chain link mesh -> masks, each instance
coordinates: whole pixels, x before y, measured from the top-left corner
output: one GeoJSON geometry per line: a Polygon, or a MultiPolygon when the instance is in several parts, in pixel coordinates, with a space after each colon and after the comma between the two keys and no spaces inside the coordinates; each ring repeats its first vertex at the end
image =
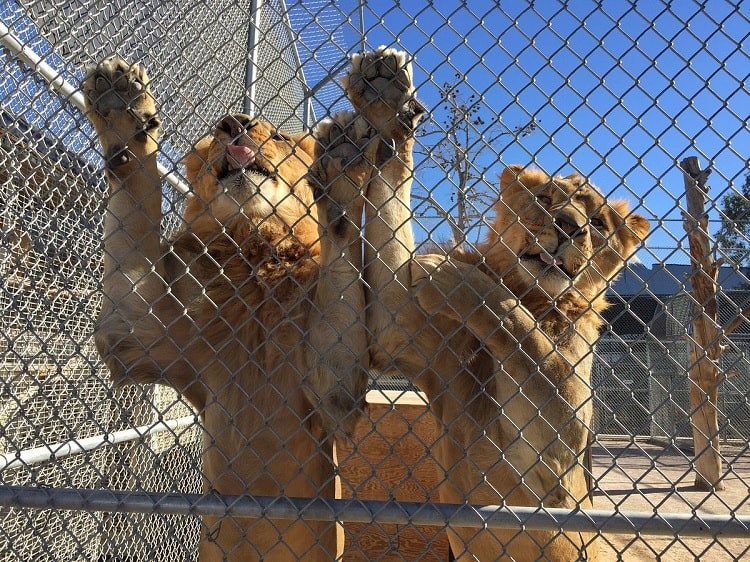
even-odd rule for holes
{"type": "MultiPolygon", "coordinates": [[[[113,386],[91,338],[102,301],[102,240],[107,187],[94,131],[69,96],[61,95],[5,41],[12,36],[71,84],[80,85],[86,67],[113,53],[148,67],[164,125],[160,158],[167,170],[183,175],[182,155],[224,115],[243,110],[292,133],[309,130],[317,121],[349,105],[340,82],[352,54],[389,44],[413,54],[417,92],[430,111],[417,136],[412,218],[421,252],[439,245],[477,245],[491,232],[491,204],[498,196],[497,177],[504,165],[516,162],[566,174],[576,168],[613,199],[628,198],[654,228],[635,260],[610,288],[605,328],[596,345],[591,377],[593,407],[591,461],[594,509],[609,513],[600,520],[602,560],[738,560],[749,555],[747,540],[736,531],[748,522],[750,417],[749,330],[743,322],[722,340],[717,407],[723,490],[696,491],[689,375],[698,339],[691,320],[707,306],[690,293],[690,243],[683,227],[684,177],[676,161],[694,153],[713,171],[707,211],[712,236],[728,223],[740,248],[717,245],[719,325],[743,317],[748,300],[747,261],[730,259],[746,246],[750,133],[747,126],[750,21],[741,6],[718,0],[701,3],[493,3],[374,3],[266,0],[246,3],[229,0],[190,3],[33,0],[29,2],[0,1],[2,34],[0,106],[0,474],[13,499],[0,508],[0,560],[197,560],[200,536],[214,532],[201,520],[200,507],[177,511],[130,507],[127,499],[107,509],[31,508],[23,502],[23,490],[118,490],[203,497],[205,481],[203,462],[207,441],[200,418],[182,394],[162,385],[113,386]],[[659,526],[676,514],[688,517],[720,516],[703,533],[659,526]],[[605,532],[622,513],[635,514],[625,531],[605,532]],[[63,455],[64,446],[99,437],[95,446],[63,455]],[[729,216],[727,197],[746,205],[745,214],[729,216]],[[137,435],[121,442],[110,436],[137,427],[137,435]],[[164,421],[189,420],[165,429],[164,421]]],[[[344,514],[344,560],[448,560],[447,522],[416,523],[397,502],[431,504],[450,476],[433,457],[446,438],[424,394],[396,372],[372,376],[365,417],[352,437],[336,444],[342,499],[373,500],[371,520],[348,520],[344,514]]],[[[163,232],[181,229],[185,195],[165,187],[163,232]]]]}

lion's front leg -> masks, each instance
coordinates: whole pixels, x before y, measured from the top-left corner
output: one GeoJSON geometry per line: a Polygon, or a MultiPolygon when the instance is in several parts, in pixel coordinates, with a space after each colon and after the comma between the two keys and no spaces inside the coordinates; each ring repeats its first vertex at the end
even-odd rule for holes
{"type": "Polygon", "coordinates": [[[570,366],[567,360],[555,347],[547,335],[539,328],[533,316],[507,288],[478,269],[475,265],[462,262],[443,255],[432,254],[417,256],[410,264],[413,296],[421,309],[431,315],[443,315],[465,325],[492,353],[500,361],[519,360],[524,372],[534,372],[538,365],[555,362],[562,368],[570,366]],[[519,343],[524,348],[520,353],[519,343]]]}
{"type": "Polygon", "coordinates": [[[313,388],[326,392],[328,396],[321,396],[326,411],[334,413],[336,422],[346,431],[352,430],[357,417],[351,415],[362,403],[367,380],[369,333],[378,332],[373,326],[376,317],[382,325],[384,316],[390,321],[392,315],[381,307],[374,316],[370,307],[365,327],[365,295],[361,277],[362,265],[361,220],[367,194],[367,232],[380,241],[378,249],[365,244],[367,261],[365,278],[374,276],[379,282],[372,290],[379,291],[381,286],[394,279],[390,264],[397,261],[403,263],[411,257],[414,244],[408,219],[414,126],[425,109],[415,100],[410,68],[405,54],[381,47],[376,52],[357,55],[352,59],[352,67],[343,82],[355,111],[340,113],[316,127],[319,151],[315,174],[322,187],[323,196],[319,201],[325,233],[322,239],[323,271],[316,293],[319,315],[311,335],[314,347],[321,358],[321,367],[313,376],[313,388]],[[387,252],[392,246],[400,248],[401,252],[387,252]],[[389,256],[381,263],[384,250],[389,256]]]}
{"type": "Polygon", "coordinates": [[[377,145],[372,163],[373,171],[366,184],[365,225],[365,280],[370,290],[366,324],[378,340],[373,347],[373,359],[377,369],[388,368],[403,346],[406,336],[402,328],[393,324],[398,310],[402,312],[408,301],[408,289],[410,282],[408,263],[412,258],[415,246],[411,222],[410,194],[413,177],[414,131],[425,109],[416,99],[411,65],[405,53],[382,47],[376,51],[355,56],[349,73],[344,82],[347,93],[354,106],[376,133],[377,145]]]}
{"type": "Polygon", "coordinates": [[[149,270],[160,253],[159,225],[161,218],[161,183],[156,166],[157,140],[160,124],[146,71],[138,65],[131,65],[116,57],[110,57],[90,70],[83,83],[88,117],[95,129],[100,143],[109,185],[109,198],[105,220],[105,263],[111,271],[117,268],[127,270],[149,270]]]}
{"type": "Polygon", "coordinates": [[[502,438],[504,456],[522,480],[530,497],[549,507],[570,507],[583,500],[587,492],[585,487],[579,486],[582,455],[587,443],[588,429],[584,403],[571,402],[573,396],[587,395],[585,381],[578,371],[585,372],[589,367],[587,358],[567,357],[539,327],[533,316],[509,290],[471,264],[463,263],[442,255],[419,255],[411,263],[413,288],[416,301],[427,314],[445,316],[464,324],[491,353],[496,362],[494,402],[501,406],[494,421],[502,438]]]}
{"type": "Polygon", "coordinates": [[[315,356],[312,361],[316,366],[308,376],[309,388],[318,395],[311,397],[314,403],[321,402],[326,432],[341,430],[350,435],[363,408],[369,369],[369,339],[365,323],[365,295],[362,280],[362,245],[361,234],[364,186],[370,174],[376,146],[372,129],[360,115],[350,112],[342,112],[319,124],[313,133],[316,138],[316,162],[313,169],[313,180],[317,185],[316,196],[321,226],[321,275],[316,287],[310,337],[315,356]]]}
{"type": "Polygon", "coordinates": [[[169,307],[162,269],[160,239],[161,201],[161,182],[156,166],[157,139],[160,125],[145,69],[112,56],[90,70],[83,84],[88,116],[96,131],[101,146],[109,187],[104,226],[104,260],[103,301],[95,337],[100,352],[110,368],[113,378],[119,382],[156,380],[163,375],[160,365],[176,355],[175,342],[164,337],[170,323],[163,312],[169,307]]]}

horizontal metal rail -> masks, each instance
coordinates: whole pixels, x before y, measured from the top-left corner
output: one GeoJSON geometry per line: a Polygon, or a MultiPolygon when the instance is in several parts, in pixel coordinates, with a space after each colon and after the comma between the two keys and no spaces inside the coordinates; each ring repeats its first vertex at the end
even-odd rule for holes
{"type": "Polygon", "coordinates": [[[40,447],[22,450],[15,453],[7,453],[0,455],[0,471],[27,466],[61,458],[71,455],[94,450],[104,446],[136,440],[143,437],[177,429],[195,424],[197,420],[196,416],[187,416],[175,419],[123,430],[111,433],[79,439],[73,439],[62,443],[50,444],[40,447]]]}
{"type": "MultiPolygon", "coordinates": [[[[59,94],[63,99],[67,100],[85,113],[85,103],[83,94],[79,88],[71,84],[63,78],[61,74],[44,61],[36,52],[18,38],[4,22],[0,21],[0,43],[8,49],[13,55],[24,63],[34,72],[38,74],[49,86],[51,90],[59,94]]],[[[160,163],[157,163],[159,174],[175,189],[184,194],[191,194],[190,187],[177,176],[160,163]]]]}
{"type": "Polygon", "coordinates": [[[616,512],[600,510],[570,510],[555,508],[453,505],[445,504],[387,501],[310,499],[278,497],[225,496],[213,494],[154,493],[131,491],[97,490],[74,488],[43,488],[19,486],[1,486],[0,491],[0,506],[20,508],[179,515],[228,516],[252,518],[268,517],[285,520],[297,519],[362,523],[401,524],[482,528],[578,531],[609,534],[630,534],[680,536],[747,537],[750,532],[750,516],[676,513],[616,512]]]}

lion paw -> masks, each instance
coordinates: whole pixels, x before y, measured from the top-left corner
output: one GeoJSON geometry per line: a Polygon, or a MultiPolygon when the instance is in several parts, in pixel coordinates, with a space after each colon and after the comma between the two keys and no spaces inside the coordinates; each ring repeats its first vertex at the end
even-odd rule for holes
{"type": "Polygon", "coordinates": [[[439,312],[443,312],[451,289],[460,286],[462,281],[453,263],[445,255],[429,254],[416,256],[409,264],[413,294],[417,303],[426,313],[433,314],[439,312]]]}
{"type": "Polygon", "coordinates": [[[359,54],[353,56],[351,68],[343,83],[349,97],[356,110],[360,111],[381,133],[387,133],[395,127],[412,131],[418,118],[426,110],[416,101],[411,63],[407,61],[406,53],[381,46],[376,52],[359,54]]]}
{"type": "Polygon", "coordinates": [[[345,207],[361,197],[361,192],[373,169],[374,151],[378,146],[373,142],[375,134],[371,127],[359,116],[351,112],[342,112],[322,122],[316,127],[314,134],[318,143],[318,148],[314,172],[324,190],[330,198],[345,207]]]}
{"type": "Polygon", "coordinates": [[[365,153],[369,143],[373,140],[374,133],[364,120],[360,119],[356,114],[347,111],[336,114],[333,118],[322,121],[316,128],[314,134],[319,144],[323,155],[332,161],[336,162],[335,166],[345,169],[360,162],[365,157],[365,153]]]}
{"type": "Polygon", "coordinates": [[[494,307],[506,306],[507,299],[513,300],[511,306],[515,306],[515,297],[502,285],[471,264],[452,259],[446,255],[432,254],[415,256],[410,265],[412,288],[416,301],[421,308],[431,314],[439,313],[454,316],[460,320],[481,307],[487,306],[494,307]]]}
{"type": "MultiPolygon", "coordinates": [[[[140,65],[132,65],[115,56],[104,60],[94,67],[90,68],[82,86],[89,117],[100,135],[105,127],[116,128],[122,125],[115,122],[117,117],[126,115],[139,132],[155,132],[161,123],[156,115],[155,101],[150,92],[149,79],[144,68],[140,65]]],[[[130,131],[118,131],[122,136],[130,131]]]]}

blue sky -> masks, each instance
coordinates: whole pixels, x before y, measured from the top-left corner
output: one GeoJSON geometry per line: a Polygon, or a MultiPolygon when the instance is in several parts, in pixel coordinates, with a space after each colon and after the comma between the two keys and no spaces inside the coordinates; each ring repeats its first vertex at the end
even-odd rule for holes
{"type": "MultiPolygon", "coordinates": [[[[631,199],[638,211],[650,219],[655,229],[638,257],[644,262],[688,263],[687,243],[681,220],[685,184],[677,162],[692,154],[713,168],[710,196],[718,205],[729,188],[742,185],[750,156],[750,92],[749,11],[724,0],[665,2],[654,0],[634,4],[618,0],[561,2],[550,0],[531,2],[500,2],[480,0],[459,3],[367,1],[363,7],[364,21],[360,22],[358,2],[354,0],[288,2],[294,27],[302,32],[301,57],[308,84],[333,83],[326,74],[342,74],[346,54],[385,43],[413,53],[419,96],[435,112],[434,121],[440,121],[440,86],[460,76],[465,94],[476,93],[485,105],[487,128],[476,132],[488,138],[499,123],[510,128],[535,119],[538,131],[516,142],[503,141],[490,146],[476,162],[481,184],[491,191],[504,164],[533,164],[551,173],[581,172],[611,197],[631,199]]],[[[61,132],[67,145],[78,145],[76,119],[63,104],[34,95],[39,84],[26,83],[21,89],[14,78],[3,81],[3,101],[59,123],[46,125],[61,132]]],[[[426,189],[434,189],[442,205],[450,207],[451,182],[423,161],[416,176],[426,189]]],[[[449,237],[447,226],[425,219],[422,236],[449,237]]],[[[63,61],[32,35],[25,37],[56,68],[63,61]]],[[[336,95],[326,94],[323,88],[320,100],[327,107],[344,105],[336,95]]],[[[712,233],[719,229],[719,215],[714,207],[710,212],[712,233]]],[[[245,63],[237,60],[236,70],[240,75],[245,63]]]]}
{"type": "MultiPolygon", "coordinates": [[[[746,47],[750,33],[747,10],[721,0],[704,2],[638,2],[635,7],[623,1],[594,2],[581,0],[563,6],[559,1],[499,3],[479,0],[463,3],[367,2],[364,14],[365,42],[370,48],[383,44],[401,47],[414,55],[419,94],[429,108],[440,107],[438,87],[459,73],[466,88],[480,95],[494,118],[511,127],[535,119],[540,126],[536,133],[510,145],[498,145],[491,161],[482,161],[484,180],[491,186],[505,163],[533,164],[551,173],[579,172],[587,176],[609,196],[630,199],[655,227],[639,257],[644,262],[687,263],[687,242],[680,218],[685,185],[677,163],[684,157],[694,155],[712,169],[710,197],[718,204],[728,188],[742,185],[750,156],[750,132],[747,121],[750,108],[750,53],[746,47]]],[[[438,174],[418,174],[419,180],[447,193],[451,189],[438,174]]],[[[354,28],[346,32],[354,51],[361,39],[354,28]]],[[[711,232],[719,229],[717,211],[711,210],[711,232]]],[[[352,13],[356,15],[356,4],[343,2],[352,13]]]]}

